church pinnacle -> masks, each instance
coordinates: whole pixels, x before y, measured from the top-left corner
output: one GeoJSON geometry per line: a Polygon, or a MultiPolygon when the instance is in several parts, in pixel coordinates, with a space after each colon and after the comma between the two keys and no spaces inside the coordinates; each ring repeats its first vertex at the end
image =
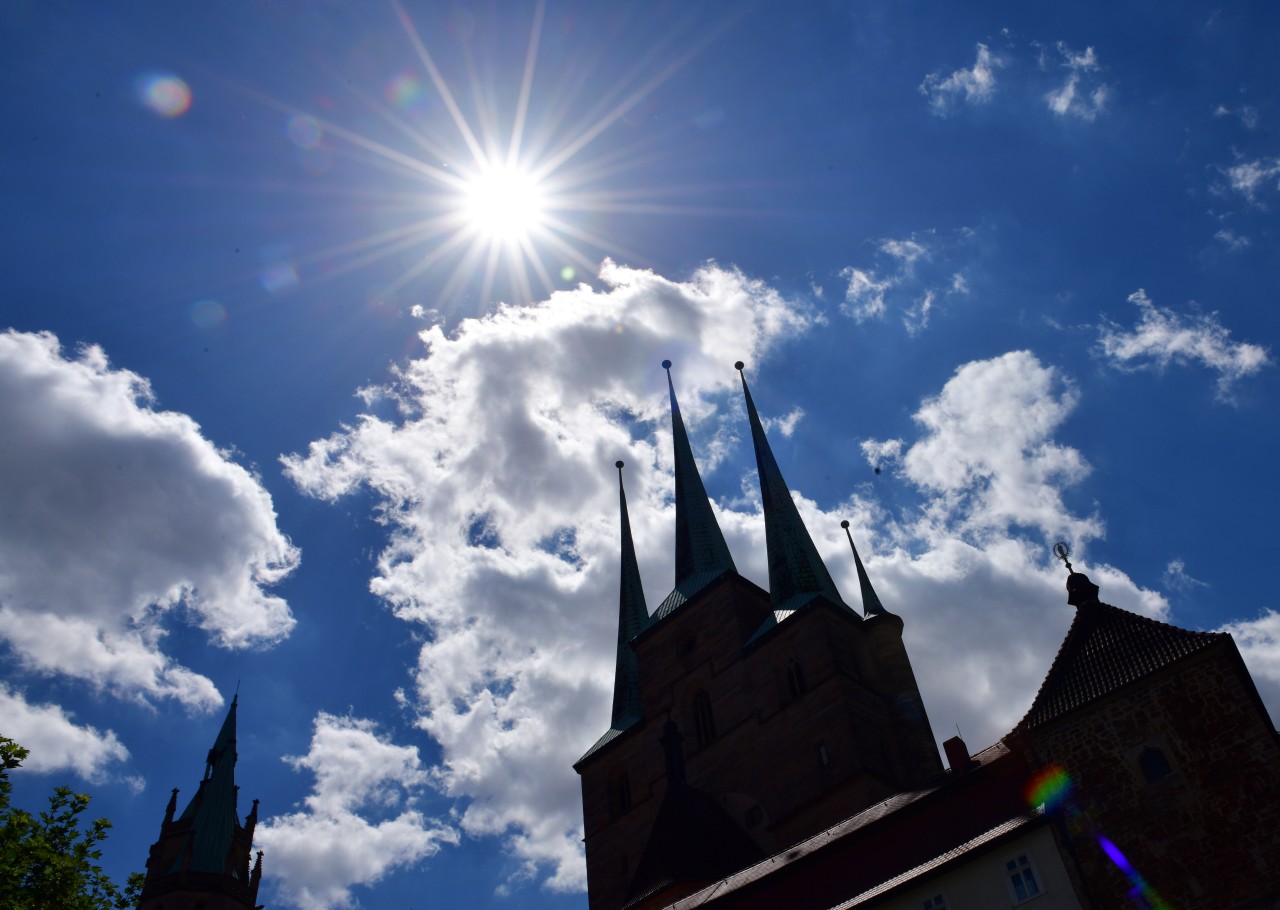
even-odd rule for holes
{"type": "Polygon", "coordinates": [[[846,532],[853,555],[858,576],[864,616],[883,615],[888,613],[880,601],[873,587],[855,546],[849,529],[850,525],[849,520],[841,520],[841,526],[846,532]]]}
{"type": "Polygon", "coordinates": [[[619,597],[619,618],[614,693],[611,721],[611,728],[620,731],[629,727],[641,718],[640,686],[637,657],[630,641],[639,634],[649,620],[631,531],[622,475],[623,462],[619,459],[614,466],[618,469],[621,524],[621,575],[619,597]]]}
{"type": "Polygon", "coordinates": [[[765,522],[770,594],[774,610],[791,610],[799,608],[815,594],[820,594],[837,604],[844,605],[831,577],[803,523],[771,450],[745,378],[744,364],[740,361],[734,364],[741,376],[756,458],[765,522]]]}

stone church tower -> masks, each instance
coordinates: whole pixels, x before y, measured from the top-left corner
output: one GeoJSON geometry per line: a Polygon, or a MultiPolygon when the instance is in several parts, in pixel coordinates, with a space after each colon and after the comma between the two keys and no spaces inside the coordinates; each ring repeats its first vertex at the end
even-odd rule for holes
{"type": "Polygon", "coordinates": [[[589,899],[592,910],[661,907],[737,869],[777,853],[894,793],[918,787],[943,771],[902,637],[903,622],[880,603],[855,548],[853,553],[860,583],[861,614],[844,601],[804,526],[771,450],[744,376],[742,382],[758,469],[765,522],[770,591],[765,591],[738,574],[699,475],[665,360],[669,382],[674,450],[676,518],[674,587],[651,615],[644,599],[619,469],[622,547],[617,658],[611,726],[574,766],[582,782],[589,899]]]}
{"type": "Polygon", "coordinates": [[[139,910],[256,910],[256,900],[262,873],[262,851],[250,867],[252,838],[258,815],[257,799],[241,825],[237,808],[238,787],[234,783],[237,695],[207,756],[205,773],[195,794],[181,815],[175,818],[178,790],[174,788],[165,813],[158,841],[151,847],[139,910]]]}

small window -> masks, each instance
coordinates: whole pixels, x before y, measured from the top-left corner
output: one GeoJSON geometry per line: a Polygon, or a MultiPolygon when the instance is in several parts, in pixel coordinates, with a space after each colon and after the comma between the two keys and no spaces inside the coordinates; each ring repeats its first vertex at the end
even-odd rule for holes
{"type": "Polygon", "coordinates": [[[798,661],[794,658],[789,661],[787,668],[787,683],[789,695],[792,701],[799,699],[806,691],[806,685],[802,668],[798,661]]]}
{"type": "Polygon", "coordinates": [[[818,744],[818,756],[820,764],[825,767],[825,766],[829,765],[830,761],[829,754],[825,742],[818,744]]]}
{"type": "Polygon", "coordinates": [[[1172,769],[1165,755],[1160,749],[1153,747],[1147,747],[1139,757],[1139,765],[1145,780],[1149,783],[1154,783],[1172,774],[1172,769]]]}
{"type": "Polygon", "coordinates": [[[945,897],[941,894],[937,894],[925,899],[922,906],[922,910],[948,910],[948,906],[945,897]]]}
{"type": "Polygon", "coordinates": [[[1006,862],[1006,871],[1014,905],[1028,900],[1040,894],[1041,890],[1034,867],[1026,854],[1022,854],[1006,862]]]}
{"type": "Polygon", "coordinates": [[[694,699],[695,727],[695,737],[698,748],[703,748],[710,744],[716,737],[714,721],[709,697],[705,691],[700,691],[694,699]]]}

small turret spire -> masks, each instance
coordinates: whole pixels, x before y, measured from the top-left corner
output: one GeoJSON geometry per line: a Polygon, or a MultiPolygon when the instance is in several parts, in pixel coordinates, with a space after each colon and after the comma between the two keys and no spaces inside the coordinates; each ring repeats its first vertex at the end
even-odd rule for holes
{"type": "Polygon", "coordinates": [[[1055,556],[1064,563],[1069,573],[1066,585],[1068,596],[1068,604],[1078,608],[1084,606],[1098,603],[1100,590],[1098,586],[1092,583],[1088,576],[1074,571],[1069,560],[1071,549],[1065,541],[1058,541],[1052,549],[1055,556]]]}
{"type": "Polygon", "coordinates": [[[611,727],[617,730],[625,729],[641,718],[641,709],[638,662],[630,641],[647,625],[648,615],[631,531],[622,475],[623,461],[619,460],[614,466],[618,469],[621,523],[621,568],[617,654],[611,727]]]}
{"type": "Polygon", "coordinates": [[[839,605],[843,602],[803,523],[771,450],[748,387],[742,361],[734,363],[741,376],[756,457],[766,528],[770,594],[774,609],[787,608],[786,604],[798,595],[820,593],[839,605]]]}
{"type": "Polygon", "coordinates": [[[864,616],[883,615],[888,613],[880,601],[871,583],[852,538],[849,521],[841,520],[841,527],[845,530],[854,558],[858,576],[863,606],[864,616]]]}
{"type": "MultiPolygon", "coordinates": [[[[671,360],[663,360],[662,365],[667,374],[671,410],[674,459],[676,519],[675,587],[679,588],[697,575],[707,576],[707,580],[726,571],[737,571],[709,500],[695,462],[678,403],[671,375],[671,360]]],[[[693,596],[694,590],[685,590],[685,597],[693,596]]]]}

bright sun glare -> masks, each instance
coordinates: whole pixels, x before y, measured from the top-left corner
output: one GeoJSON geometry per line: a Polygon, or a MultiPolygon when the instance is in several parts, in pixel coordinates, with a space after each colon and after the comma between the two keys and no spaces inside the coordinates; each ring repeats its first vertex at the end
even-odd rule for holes
{"type": "Polygon", "coordinates": [[[482,236],[492,241],[521,242],[543,224],[545,197],[535,178],[516,167],[498,167],[485,170],[468,182],[464,190],[464,214],[468,225],[482,236]]]}

